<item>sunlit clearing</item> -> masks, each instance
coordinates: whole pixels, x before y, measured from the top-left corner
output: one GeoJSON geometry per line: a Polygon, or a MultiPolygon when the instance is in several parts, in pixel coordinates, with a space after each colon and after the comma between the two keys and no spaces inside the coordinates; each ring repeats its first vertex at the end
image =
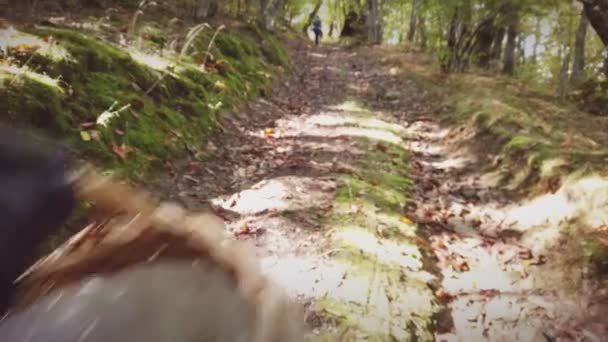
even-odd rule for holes
{"type": "Polygon", "coordinates": [[[510,210],[508,216],[511,221],[517,221],[520,226],[528,228],[545,223],[555,224],[574,217],[580,217],[585,219],[585,223],[594,226],[599,226],[608,223],[608,214],[605,209],[608,204],[608,180],[595,176],[574,180],[566,183],[559,191],[554,194],[543,195],[510,210]]]}
{"type": "Polygon", "coordinates": [[[323,192],[319,192],[319,188],[324,182],[318,179],[314,178],[290,176],[286,176],[260,182],[248,189],[227,198],[217,198],[212,200],[213,204],[220,206],[227,210],[233,211],[243,215],[252,215],[268,211],[299,210],[303,210],[320,205],[322,201],[327,201],[326,197],[323,192]]]}
{"type": "Polygon", "coordinates": [[[363,283],[360,288],[351,289],[350,294],[344,293],[343,289],[337,291],[344,276],[352,266],[348,264],[335,260],[323,259],[320,257],[285,257],[269,256],[271,257],[262,258],[260,262],[263,271],[284,288],[288,290],[290,294],[295,295],[309,297],[320,297],[329,292],[338,294],[343,293],[353,299],[354,297],[365,293],[365,284],[363,283]]]}
{"type": "Polygon", "coordinates": [[[329,109],[334,110],[348,112],[352,112],[369,113],[369,110],[366,109],[362,107],[362,105],[354,101],[347,101],[343,103],[338,105],[328,107],[329,109]]]}
{"type": "Polygon", "coordinates": [[[362,137],[374,140],[386,142],[388,143],[399,144],[403,141],[401,138],[393,133],[380,130],[369,129],[361,128],[340,128],[336,130],[335,136],[343,136],[362,137]]]}
{"type": "Polygon", "coordinates": [[[411,134],[415,134],[422,138],[425,138],[426,140],[435,141],[440,140],[445,138],[449,135],[450,131],[449,129],[432,128],[425,130],[425,127],[414,123],[404,130],[411,134]]]}
{"type": "Polygon", "coordinates": [[[15,65],[9,65],[0,63],[0,80],[4,78],[9,78],[12,80],[10,82],[16,83],[22,81],[22,77],[28,78],[32,80],[40,83],[49,87],[55,88],[57,90],[63,92],[63,89],[59,85],[59,80],[51,78],[49,76],[31,71],[28,67],[19,67],[15,65]],[[7,77],[3,77],[3,74],[9,76],[7,77]]]}
{"type": "Polygon", "coordinates": [[[277,180],[270,180],[259,187],[255,187],[241,192],[233,196],[226,201],[218,199],[211,200],[213,204],[222,206],[226,209],[236,212],[243,215],[250,215],[270,210],[284,210],[288,209],[288,204],[286,201],[288,191],[284,184],[277,180]]]}
{"type": "Polygon", "coordinates": [[[518,229],[527,232],[522,239],[522,243],[536,251],[549,247],[557,243],[565,224],[575,219],[577,223],[588,228],[599,228],[608,224],[608,212],[606,208],[608,204],[608,180],[596,176],[567,182],[556,194],[548,194],[540,196],[522,204],[514,206],[507,210],[505,222],[509,225],[516,224],[518,229]]]}
{"type": "Polygon", "coordinates": [[[455,158],[449,158],[439,161],[434,162],[430,162],[422,161],[421,163],[424,165],[431,165],[434,169],[447,170],[460,169],[465,167],[471,162],[471,158],[459,157],[455,158]]]}
{"type": "Polygon", "coordinates": [[[69,60],[71,56],[67,50],[55,42],[51,39],[44,39],[37,36],[22,32],[17,30],[10,26],[9,28],[0,30],[0,50],[7,52],[11,49],[30,51],[44,56],[54,61],[69,60]]]}
{"type": "Polygon", "coordinates": [[[421,256],[417,246],[409,244],[402,244],[391,240],[379,238],[367,230],[356,226],[340,228],[331,235],[333,239],[347,247],[355,248],[369,255],[377,258],[379,262],[389,265],[396,265],[414,270],[420,269],[422,266],[421,256]]]}
{"type": "Polygon", "coordinates": [[[570,201],[565,197],[563,192],[559,192],[555,194],[547,194],[536,198],[519,206],[515,207],[509,211],[507,216],[510,222],[517,223],[517,225],[523,229],[544,224],[556,224],[560,221],[572,217],[577,210],[570,201]]]}
{"type": "Polygon", "coordinates": [[[410,151],[417,153],[420,153],[424,155],[437,155],[441,154],[444,150],[443,146],[433,144],[429,144],[421,141],[415,141],[407,145],[410,151]]]}
{"type": "Polygon", "coordinates": [[[308,53],[309,56],[317,58],[321,58],[323,59],[327,58],[327,55],[326,54],[314,53],[308,53]]]}
{"type": "Polygon", "coordinates": [[[154,54],[146,54],[140,51],[130,50],[129,52],[134,61],[147,66],[155,70],[161,71],[165,71],[168,67],[172,65],[171,61],[158,55],[154,54]]]}
{"type": "MultiPolygon", "coordinates": [[[[330,118],[329,116],[316,118],[314,116],[305,121],[303,125],[299,125],[296,130],[290,133],[286,133],[286,136],[290,134],[300,135],[302,134],[306,135],[326,138],[347,136],[352,137],[361,137],[384,142],[396,144],[401,144],[402,140],[401,137],[392,132],[380,129],[375,129],[345,126],[331,126],[331,122],[339,123],[341,121],[330,118]],[[325,121],[325,125],[318,124],[325,121]]],[[[350,122],[356,123],[358,119],[354,117],[351,119],[346,119],[340,123],[345,124],[347,124],[349,120],[353,120],[350,122]]]]}
{"type": "Polygon", "coordinates": [[[374,118],[360,117],[338,115],[333,113],[323,113],[312,116],[306,120],[308,124],[323,126],[338,126],[353,125],[365,128],[387,130],[385,131],[404,132],[402,126],[385,122],[374,118]]]}
{"type": "Polygon", "coordinates": [[[512,274],[508,272],[503,271],[503,266],[498,263],[493,257],[489,256],[481,261],[482,265],[469,272],[459,272],[453,276],[450,274],[444,274],[443,287],[450,293],[459,293],[461,290],[467,292],[473,290],[498,290],[504,292],[508,292],[513,290],[513,283],[521,278],[521,275],[517,273],[512,274]]]}

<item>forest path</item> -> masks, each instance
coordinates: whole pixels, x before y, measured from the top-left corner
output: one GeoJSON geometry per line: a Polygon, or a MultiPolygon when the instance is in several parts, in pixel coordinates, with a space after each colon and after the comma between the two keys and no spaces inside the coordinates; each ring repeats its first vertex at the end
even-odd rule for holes
{"type": "Polygon", "coordinates": [[[523,242],[521,232],[539,225],[519,223],[519,215],[534,215],[539,209],[532,204],[508,205],[500,190],[484,183],[484,178],[470,167],[476,156],[454,152],[449,146],[451,131],[440,127],[432,115],[433,97],[411,72],[391,65],[379,50],[365,48],[349,50],[336,47],[313,47],[301,43],[292,45],[293,74],[274,88],[270,97],[251,102],[225,117],[222,132],[211,139],[206,149],[211,152],[207,163],[187,162],[175,166],[174,181],[169,192],[192,209],[205,205],[226,221],[228,229],[240,239],[255,243],[264,270],[305,305],[312,340],[342,341],[363,340],[530,341],[583,338],[600,341],[606,335],[604,326],[593,319],[591,288],[572,290],[572,284],[563,285],[568,274],[550,260],[557,259],[538,241],[546,235],[547,229],[531,240],[523,242]]]}

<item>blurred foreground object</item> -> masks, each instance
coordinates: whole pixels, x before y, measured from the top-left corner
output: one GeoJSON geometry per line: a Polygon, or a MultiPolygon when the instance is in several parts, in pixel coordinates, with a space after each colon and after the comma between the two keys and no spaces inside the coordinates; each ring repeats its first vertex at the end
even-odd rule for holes
{"type": "Polygon", "coordinates": [[[147,195],[99,175],[89,168],[79,174],[74,185],[79,199],[95,201],[96,207],[103,208],[108,216],[88,226],[57,250],[33,266],[20,280],[18,301],[7,319],[0,323],[0,335],[5,342],[38,341],[58,342],[147,341],[170,342],[203,341],[302,341],[304,332],[301,311],[284,293],[261,273],[253,249],[229,237],[217,220],[208,214],[191,214],[175,204],[155,202],[147,195]]]}
{"type": "Polygon", "coordinates": [[[0,313],[5,311],[13,292],[15,279],[33,262],[35,248],[55,233],[70,215],[75,206],[74,194],[66,175],[66,150],[57,144],[39,139],[30,134],[0,125],[0,292],[0,313]]]}

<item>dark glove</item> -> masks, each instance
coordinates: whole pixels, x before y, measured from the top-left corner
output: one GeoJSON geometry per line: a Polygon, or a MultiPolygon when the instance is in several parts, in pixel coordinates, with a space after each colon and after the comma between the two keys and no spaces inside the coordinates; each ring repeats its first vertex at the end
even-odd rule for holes
{"type": "Polygon", "coordinates": [[[75,200],[73,191],[67,180],[66,171],[66,151],[52,142],[39,140],[27,134],[4,127],[0,127],[0,312],[4,312],[14,289],[14,280],[29,267],[36,247],[59,229],[75,207],[75,200]]]}

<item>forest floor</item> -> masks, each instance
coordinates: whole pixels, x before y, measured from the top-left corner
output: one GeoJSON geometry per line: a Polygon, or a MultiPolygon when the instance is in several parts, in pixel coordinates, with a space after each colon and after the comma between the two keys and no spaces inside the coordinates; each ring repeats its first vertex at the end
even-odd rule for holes
{"type": "Polygon", "coordinates": [[[299,41],[290,47],[295,71],[275,87],[272,96],[247,103],[222,119],[223,132],[210,138],[206,149],[213,152],[206,163],[184,161],[173,165],[172,181],[156,184],[157,189],[193,209],[208,208],[223,218],[236,237],[256,244],[263,269],[305,305],[312,340],[388,340],[505,341],[604,340],[608,333],[608,325],[602,315],[608,313],[606,280],[589,276],[585,264],[573,263],[570,246],[558,232],[569,208],[562,198],[580,195],[556,191],[530,199],[511,196],[476,166],[476,149],[455,148],[463,138],[463,127],[447,126],[436,113],[443,84],[428,85],[429,64],[422,55],[400,53],[396,59],[380,48],[313,47],[299,41]]]}

